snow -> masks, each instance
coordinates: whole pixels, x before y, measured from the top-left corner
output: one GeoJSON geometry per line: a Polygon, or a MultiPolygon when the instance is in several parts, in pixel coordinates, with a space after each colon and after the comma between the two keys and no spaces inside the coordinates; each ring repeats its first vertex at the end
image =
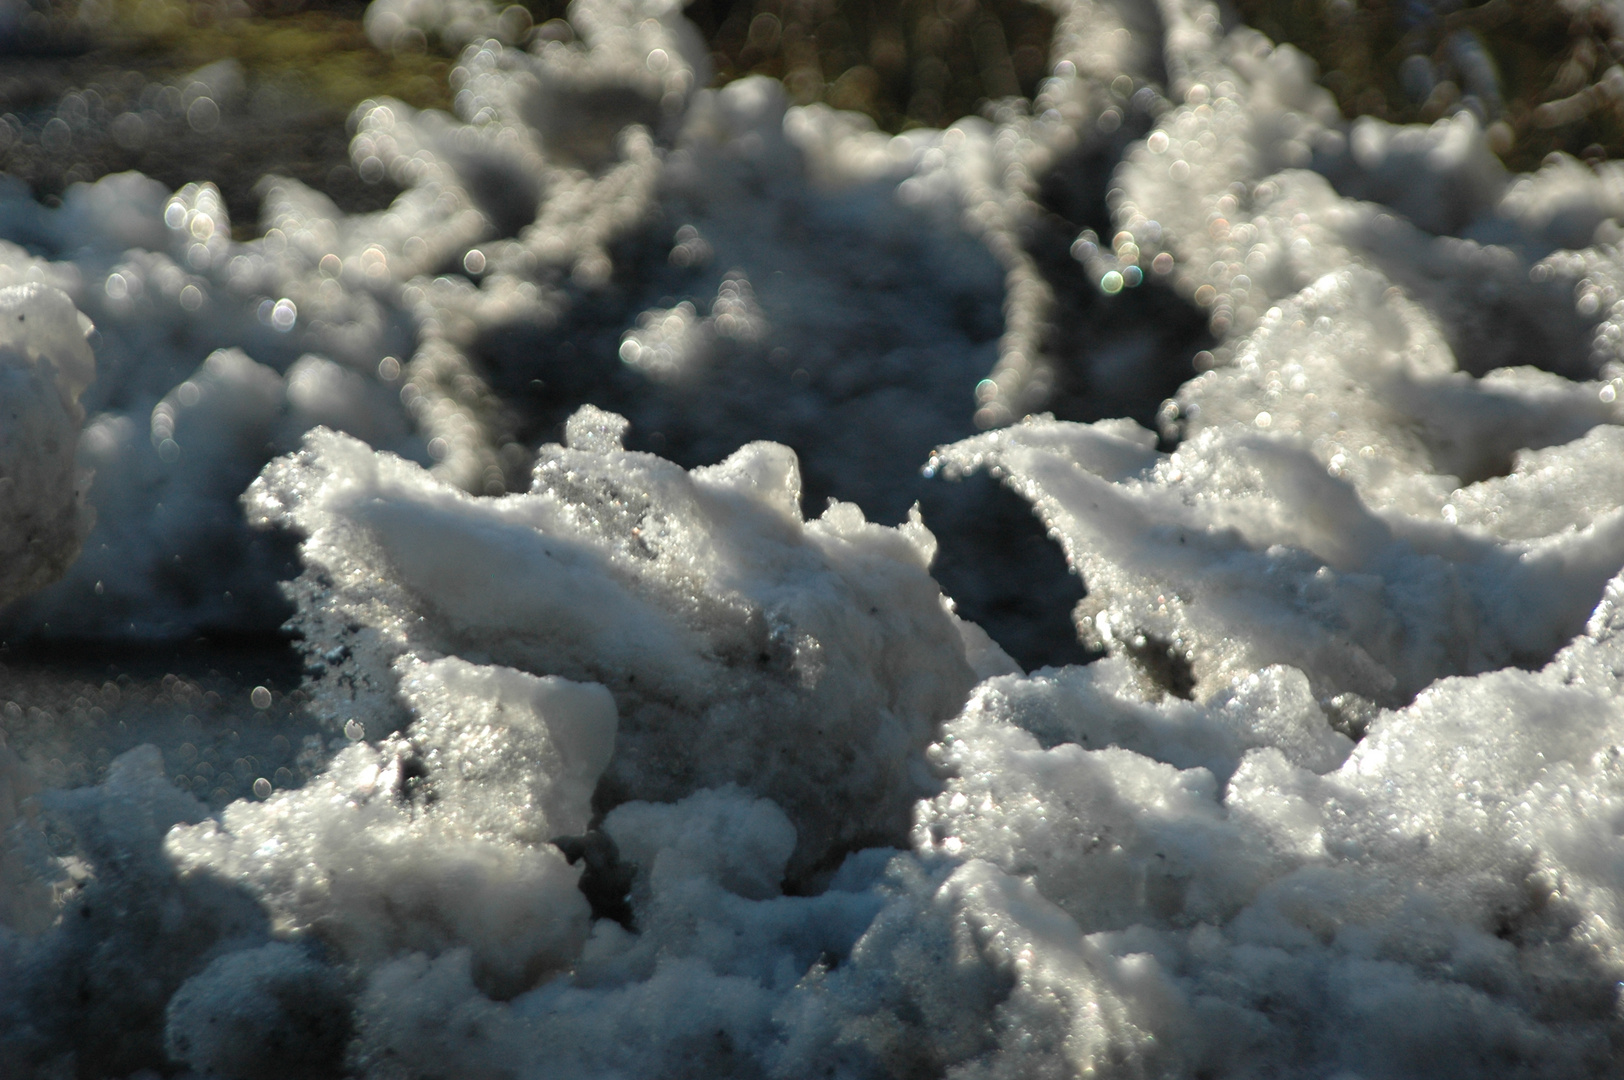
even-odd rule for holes
{"type": "MultiPolygon", "coordinates": [[[[626,421],[590,407],[569,420],[569,447],[543,446],[531,493],[478,500],[431,478],[420,467],[327,432],[311,435],[302,454],[273,464],[247,495],[251,515],[307,533],[300,580],[302,648],[314,656],[339,656],[315,687],[320,708],[356,717],[372,733],[400,729],[396,672],[417,657],[451,655],[607,685],[621,716],[613,754],[594,769],[600,811],[633,796],[671,800],[730,781],[775,798],[800,832],[793,873],[806,875],[866,841],[905,837],[912,802],[931,785],[918,760],[937,723],[952,715],[975,681],[963,632],[925,568],[935,539],[916,519],[894,529],[870,524],[852,504],[835,503],[810,523],[801,519],[796,458],[782,445],[751,443],[721,463],[687,472],[650,454],[626,452],[618,443],[626,421]]],[[[537,840],[581,829],[573,818],[537,840]]]]}
{"type": "Polygon", "coordinates": [[[84,477],[74,459],[85,414],[78,399],[95,375],[95,360],[84,338],[92,327],[62,291],[36,283],[0,289],[0,410],[6,422],[0,438],[0,501],[4,529],[0,537],[0,604],[27,594],[60,577],[78,553],[91,519],[83,505],[84,477]]]}
{"type": "Polygon", "coordinates": [[[370,100],[355,111],[355,165],[404,189],[388,210],[353,215],[289,179],[268,179],[259,236],[240,240],[215,189],[120,175],[73,187],[55,210],[0,190],[0,621],[8,649],[0,681],[0,1059],[10,1076],[431,1077],[1614,1076],[1624,1041],[1624,481],[1618,169],[1553,158],[1532,176],[1508,176],[1470,110],[1421,128],[1341,120],[1303,57],[1198,3],[1060,4],[1052,75],[1033,102],[895,138],[757,78],[711,90],[703,46],[673,4],[577,0],[570,43],[484,3],[378,2],[366,22],[380,49],[467,43],[451,75],[456,117],[370,100]],[[982,475],[1028,503],[1087,591],[1071,616],[1092,663],[1023,666],[1047,630],[1006,610],[1066,610],[1074,597],[1020,553],[1013,524],[982,475]],[[236,674],[115,678],[102,661],[154,641],[236,674]],[[1050,205],[1094,184],[1110,225],[1059,237],[1050,205]],[[236,634],[263,651],[244,664],[196,637],[236,634]],[[82,670],[27,659],[63,643],[92,657],[82,670]]]}

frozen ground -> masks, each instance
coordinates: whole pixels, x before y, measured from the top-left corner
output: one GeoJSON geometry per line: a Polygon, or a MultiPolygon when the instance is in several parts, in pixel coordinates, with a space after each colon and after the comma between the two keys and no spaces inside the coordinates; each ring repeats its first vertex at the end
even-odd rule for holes
{"type": "MultiPolygon", "coordinates": [[[[891,136],[758,76],[710,90],[709,53],[673,4],[576,0],[566,34],[477,3],[376,0],[365,24],[380,49],[428,39],[468,43],[450,76],[455,116],[371,98],[353,113],[353,173],[402,192],[382,210],[349,213],[294,179],[268,177],[258,226],[233,223],[218,189],[121,174],[70,187],[56,207],[0,189],[0,1077],[41,1077],[1256,1077],[1615,1077],[1624,1048],[1624,169],[1553,156],[1534,175],[1509,175],[1492,150],[1495,102],[1471,94],[1431,127],[1344,120],[1305,59],[1199,1],[1057,2],[1050,78],[978,119],[891,136]]],[[[227,125],[247,106],[223,69],[154,97],[152,122],[227,125]]],[[[73,108],[8,136],[71,149],[73,108]]]]}

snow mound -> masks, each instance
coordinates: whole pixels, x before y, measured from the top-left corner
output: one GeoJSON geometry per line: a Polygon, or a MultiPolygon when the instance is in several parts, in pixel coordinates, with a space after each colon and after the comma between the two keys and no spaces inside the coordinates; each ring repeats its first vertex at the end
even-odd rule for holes
{"type": "Polygon", "coordinates": [[[800,833],[791,876],[832,868],[848,850],[905,837],[912,801],[931,787],[918,756],[939,722],[955,712],[976,680],[968,657],[998,650],[957,621],[927,570],[936,541],[917,519],[895,529],[874,525],[853,505],[833,502],[818,519],[802,519],[796,457],[782,445],[751,443],[718,465],[686,471],[653,455],[622,450],[623,418],[586,407],[567,424],[568,446],[543,446],[530,493],[478,500],[438,481],[417,466],[326,431],[309,436],[302,452],[272,464],[245,496],[254,519],[290,525],[305,534],[306,571],[295,586],[306,653],[326,668],[316,691],[323,712],[351,716],[377,736],[405,726],[395,699],[398,674],[411,657],[457,657],[606,685],[619,707],[619,731],[596,799],[600,812],[632,798],[671,800],[729,781],[778,801],[800,833]]]}
{"type": "Polygon", "coordinates": [[[93,327],[63,291],[37,283],[0,288],[0,433],[0,606],[46,585],[63,575],[77,556],[94,517],[84,505],[86,477],[75,459],[84,415],[79,399],[95,376],[95,359],[86,340],[93,327]]]}

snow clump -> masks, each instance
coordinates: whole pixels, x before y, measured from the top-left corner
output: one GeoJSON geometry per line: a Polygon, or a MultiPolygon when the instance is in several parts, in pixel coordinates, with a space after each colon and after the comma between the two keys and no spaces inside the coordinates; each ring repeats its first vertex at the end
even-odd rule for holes
{"type": "Polygon", "coordinates": [[[0,419],[0,544],[0,605],[30,593],[60,577],[78,554],[93,516],[84,505],[85,476],[76,459],[84,412],[79,399],[95,375],[95,359],[86,338],[93,326],[62,291],[39,283],[9,286],[0,291],[0,419]]]}

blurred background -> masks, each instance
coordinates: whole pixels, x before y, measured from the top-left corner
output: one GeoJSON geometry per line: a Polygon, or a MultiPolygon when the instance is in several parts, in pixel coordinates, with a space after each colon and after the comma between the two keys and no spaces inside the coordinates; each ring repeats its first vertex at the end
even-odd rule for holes
{"type": "MultiPolygon", "coordinates": [[[[367,41],[360,0],[0,0],[0,170],[22,180],[47,203],[72,182],[136,168],[172,186],[208,179],[220,188],[237,229],[251,231],[258,212],[252,186],[271,171],[324,190],[349,212],[386,206],[395,191],[357,176],[348,163],[346,120],[358,100],[387,94],[419,107],[450,107],[446,75],[464,43],[407,35],[384,52],[367,41]],[[245,99],[226,126],[200,99],[224,94],[245,99]]],[[[1602,5],[1528,0],[1234,0],[1233,17],[1311,54],[1347,116],[1372,115],[1397,122],[1431,121],[1464,109],[1478,114],[1508,167],[1529,170],[1555,149],[1594,161],[1624,153],[1624,47],[1602,5]]],[[[782,79],[792,99],[864,112],[884,131],[943,126],[1011,95],[1033,97],[1046,68],[1054,12],[1024,0],[696,0],[686,10],[709,44],[716,85],[753,73],[782,79]]],[[[509,9],[504,21],[514,37],[569,37],[565,0],[528,0],[509,9]]]]}

